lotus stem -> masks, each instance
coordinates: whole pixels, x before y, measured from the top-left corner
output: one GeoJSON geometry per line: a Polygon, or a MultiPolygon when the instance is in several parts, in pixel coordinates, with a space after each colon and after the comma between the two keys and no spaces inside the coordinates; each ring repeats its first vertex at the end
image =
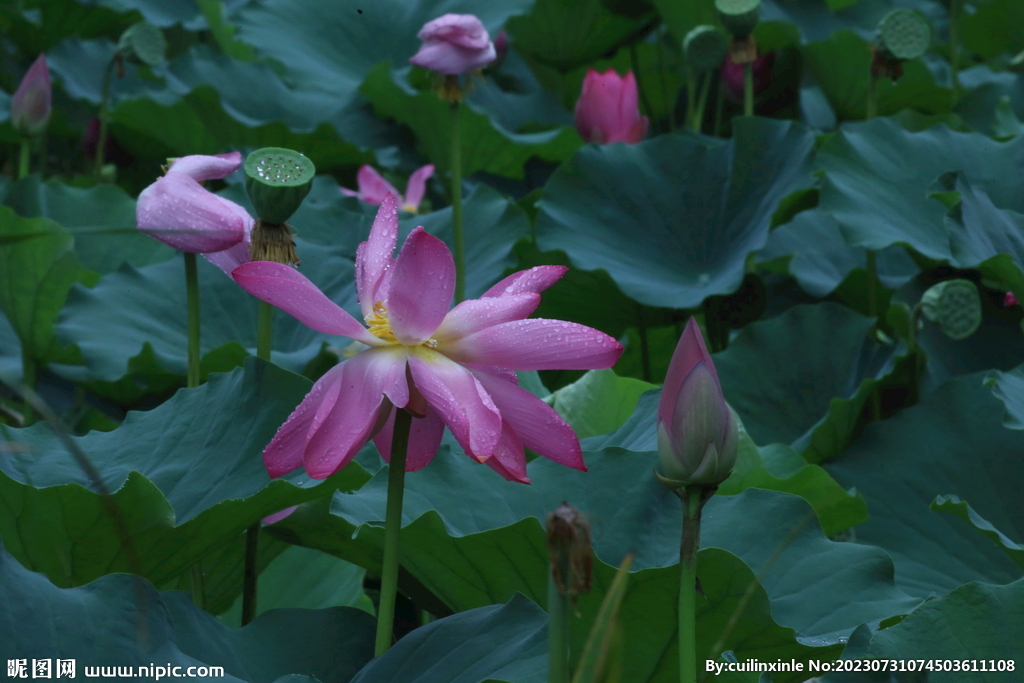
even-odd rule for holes
{"type": "Polygon", "coordinates": [[[704,74],[694,118],[693,127],[696,132],[702,132],[703,124],[705,113],[706,104],[712,78],[712,74],[709,72],[704,74]]]}
{"type": "Polygon", "coordinates": [[[693,67],[687,66],[687,105],[685,122],[693,129],[694,123],[697,98],[697,75],[693,67]]]}
{"type": "Polygon", "coordinates": [[[949,15],[949,58],[951,70],[951,78],[952,100],[954,105],[956,103],[959,87],[959,63],[958,65],[959,51],[957,23],[960,7],[960,0],[950,0],[949,15]]]}
{"type": "Polygon", "coordinates": [[[257,346],[257,357],[261,359],[269,362],[271,358],[271,354],[273,334],[273,306],[267,302],[261,301],[259,303],[258,323],[257,346]]]}
{"type": "Polygon", "coordinates": [[[696,683],[697,662],[696,649],[696,554],[699,547],[700,523],[701,510],[706,499],[704,487],[698,486],[688,486],[677,492],[682,502],[683,521],[680,551],[680,581],[679,588],[678,621],[680,667],[680,683],[696,683]]]}
{"type": "Polygon", "coordinates": [[[197,264],[197,257],[195,253],[184,252],[186,284],[187,302],[188,336],[187,349],[188,355],[187,378],[187,387],[192,388],[197,387],[200,382],[200,309],[197,264]]]}
{"type": "Polygon", "coordinates": [[[23,137],[20,142],[19,159],[19,168],[18,179],[20,180],[24,178],[29,174],[30,170],[31,138],[23,137]]]}
{"type": "Polygon", "coordinates": [[[455,300],[457,304],[465,299],[465,262],[462,206],[461,133],[461,126],[460,103],[456,101],[451,104],[452,120],[451,154],[452,212],[454,243],[454,256],[456,271],[455,300]]]}
{"type": "Polygon", "coordinates": [[[718,137],[721,132],[721,128],[724,106],[724,90],[719,79],[716,89],[716,99],[715,114],[713,132],[713,137],[718,137]]]}
{"type": "MultiPolygon", "coordinates": [[[[570,617],[572,613],[571,598],[569,594],[560,590],[552,572],[548,571],[548,575],[549,659],[549,683],[570,683],[569,653],[570,633],[570,617]]],[[[559,553],[560,575],[564,577],[570,576],[571,569],[566,553],[559,553]]]]}
{"type": "Polygon", "coordinates": [[[99,121],[99,130],[94,161],[94,176],[96,180],[100,179],[105,158],[107,131],[107,118],[111,81],[117,60],[116,54],[108,64],[103,76],[100,106],[98,115],[99,121]]]}
{"type": "Polygon", "coordinates": [[[244,575],[242,603],[241,625],[244,626],[251,622],[256,616],[257,597],[257,564],[260,524],[259,520],[246,530],[246,539],[244,563],[244,575]]]}
{"type": "Polygon", "coordinates": [[[649,346],[648,333],[642,304],[637,303],[637,323],[639,334],[641,348],[642,370],[643,381],[651,382],[651,367],[649,346]]]}
{"type": "Polygon", "coordinates": [[[743,65],[744,87],[744,112],[745,116],[754,116],[754,95],[753,72],[753,63],[746,63],[743,65]]]}
{"type": "Polygon", "coordinates": [[[406,460],[412,416],[405,409],[396,409],[391,450],[386,511],[384,548],[375,650],[375,658],[383,655],[391,645],[395,606],[396,602],[405,471],[406,460]]]}

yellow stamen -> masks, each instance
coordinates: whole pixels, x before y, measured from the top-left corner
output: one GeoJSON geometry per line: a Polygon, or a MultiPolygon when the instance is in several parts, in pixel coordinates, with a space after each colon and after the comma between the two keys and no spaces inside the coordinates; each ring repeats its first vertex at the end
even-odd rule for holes
{"type": "MultiPolygon", "coordinates": [[[[372,314],[365,317],[365,321],[368,327],[369,332],[380,339],[392,344],[400,344],[392,330],[389,319],[387,306],[383,302],[379,301],[374,304],[372,314]]],[[[429,339],[421,344],[432,349],[437,348],[438,344],[437,340],[433,339],[429,339]]]]}

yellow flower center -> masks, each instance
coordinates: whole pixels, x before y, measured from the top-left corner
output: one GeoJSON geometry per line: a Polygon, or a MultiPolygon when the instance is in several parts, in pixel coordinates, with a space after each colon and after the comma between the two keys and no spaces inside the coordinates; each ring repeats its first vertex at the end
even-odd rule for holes
{"type": "MultiPolygon", "coordinates": [[[[387,306],[383,302],[379,301],[374,304],[372,314],[366,317],[365,321],[371,334],[386,342],[398,345],[400,343],[395,336],[389,320],[387,306]]],[[[432,349],[437,348],[438,344],[437,340],[433,339],[429,339],[421,344],[432,349]]]]}

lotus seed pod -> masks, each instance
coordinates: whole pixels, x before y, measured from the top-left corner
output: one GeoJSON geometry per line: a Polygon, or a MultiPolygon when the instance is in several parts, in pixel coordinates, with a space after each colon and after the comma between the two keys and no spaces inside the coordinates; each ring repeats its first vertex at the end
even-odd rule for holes
{"type": "Polygon", "coordinates": [[[163,33],[157,26],[145,21],[141,21],[128,28],[120,37],[118,47],[124,58],[136,64],[155,66],[165,61],[167,44],[163,33]]]}
{"type": "Polygon", "coordinates": [[[733,37],[741,38],[751,35],[759,20],[760,0],[715,0],[715,7],[720,21],[733,37]]]}
{"type": "Polygon", "coordinates": [[[877,26],[876,41],[887,57],[898,60],[907,60],[919,58],[928,50],[932,37],[931,27],[924,15],[917,11],[908,9],[897,9],[886,14],[877,26]]]}
{"type": "Polygon", "coordinates": [[[728,53],[728,42],[726,38],[716,27],[709,25],[700,25],[691,30],[686,36],[683,42],[683,47],[686,60],[696,71],[707,71],[719,67],[728,53]]]}
{"type": "Polygon", "coordinates": [[[307,157],[290,149],[267,147],[252,152],[245,161],[246,189],[262,222],[279,225],[284,224],[295,212],[309,192],[315,173],[315,166],[307,157]]]}
{"type": "Polygon", "coordinates": [[[929,320],[937,324],[948,337],[955,340],[965,339],[976,331],[982,320],[981,302],[977,288],[973,282],[962,279],[942,281],[928,289],[924,294],[921,301],[921,309],[924,316],[929,320]]]}

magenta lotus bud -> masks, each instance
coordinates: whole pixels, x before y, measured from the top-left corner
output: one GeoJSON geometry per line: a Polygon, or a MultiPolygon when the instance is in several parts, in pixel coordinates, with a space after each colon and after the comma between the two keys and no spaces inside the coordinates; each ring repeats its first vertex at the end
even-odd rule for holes
{"type": "Polygon", "coordinates": [[[601,143],[624,142],[632,144],[642,141],[646,135],[649,122],[647,117],[640,115],[638,105],[638,91],[636,81],[632,72],[627,73],[625,77],[621,77],[612,69],[602,74],[592,69],[586,73],[580,97],[575,108],[575,120],[577,129],[584,141],[601,143]]]}
{"type": "Polygon", "coordinates": [[[417,54],[410,58],[410,63],[446,75],[459,75],[482,68],[496,59],[496,50],[487,30],[476,16],[467,14],[446,14],[425,24],[417,35],[423,42],[417,54]]]}
{"type": "Polygon", "coordinates": [[[676,348],[667,373],[660,400],[657,421],[659,458],[663,481],[674,486],[698,485],[715,487],[729,477],[735,463],[738,446],[738,422],[725,400],[716,370],[695,319],[691,318],[676,348]]]}
{"type": "Polygon", "coordinates": [[[1008,291],[1005,295],[1004,300],[1004,306],[1009,307],[1018,305],[1018,301],[1012,291],[1008,291]]]}
{"type": "Polygon", "coordinates": [[[52,89],[50,76],[46,61],[45,54],[40,54],[24,76],[11,101],[10,115],[12,127],[23,136],[37,136],[45,130],[51,117],[52,99],[52,89]]]}
{"type": "MultiPolygon", "coordinates": [[[[736,104],[742,103],[744,98],[744,80],[743,65],[735,63],[728,54],[723,61],[721,72],[721,84],[728,100],[736,104]]],[[[774,52],[757,57],[752,64],[754,93],[759,94],[766,90],[771,84],[773,67],[776,56],[774,52]]]]}

